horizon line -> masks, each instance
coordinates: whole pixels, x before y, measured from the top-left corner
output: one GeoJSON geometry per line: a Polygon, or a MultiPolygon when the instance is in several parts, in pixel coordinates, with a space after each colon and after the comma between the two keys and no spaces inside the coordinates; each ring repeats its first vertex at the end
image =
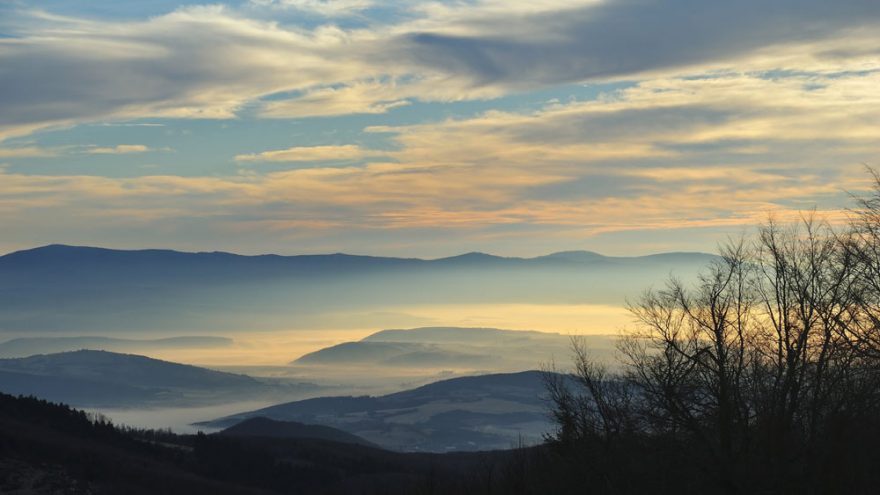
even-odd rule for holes
{"type": "Polygon", "coordinates": [[[182,254],[201,255],[214,254],[254,258],[272,256],[285,258],[315,256],[346,256],[351,257],[430,261],[439,261],[470,256],[483,256],[496,259],[517,260],[532,260],[570,254],[587,254],[609,259],[620,259],[645,258],[654,256],[673,255],[700,255],[717,256],[716,254],[702,251],[671,251],[653,252],[645,254],[623,256],[613,255],[608,255],[595,251],[584,249],[576,249],[559,251],[533,256],[506,256],[480,251],[468,251],[463,253],[433,258],[423,258],[412,256],[397,256],[362,254],[341,251],[333,252],[286,254],[273,253],[247,254],[217,250],[212,251],[204,250],[196,250],[192,251],[168,248],[147,247],[139,248],[116,248],[88,245],[81,245],[58,243],[50,243],[29,248],[19,249],[0,254],[0,258],[17,254],[53,248],[86,249],[119,252],[165,252],[182,254]]]}

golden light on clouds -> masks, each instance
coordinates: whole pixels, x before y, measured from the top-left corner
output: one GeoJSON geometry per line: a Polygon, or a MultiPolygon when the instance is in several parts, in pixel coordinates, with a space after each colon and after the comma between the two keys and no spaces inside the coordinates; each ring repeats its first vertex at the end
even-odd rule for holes
{"type": "MultiPolygon", "coordinates": [[[[706,231],[718,236],[753,224],[771,211],[786,216],[814,206],[834,219],[863,185],[863,164],[875,163],[880,150],[880,61],[877,8],[862,2],[838,6],[786,4],[767,12],[748,0],[745,5],[560,0],[540,3],[485,0],[465,4],[407,3],[391,14],[373,14],[370,2],[348,2],[349,14],[322,2],[251,2],[246,9],[220,5],[184,7],[121,19],[56,14],[27,7],[13,9],[17,22],[0,42],[3,114],[0,118],[0,218],[12,238],[4,248],[51,240],[130,246],[154,237],[118,229],[128,223],[163,233],[155,242],[174,247],[254,251],[337,250],[398,253],[397,249],[437,249],[432,255],[479,249],[517,254],[603,242],[610,248],[642,252],[632,240],[641,235],[643,245],[687,249],[685,232],[706,231]],[[161,119],[161,133],[127,133],[89,124],[143,125],[146,118],[161,119]],[[615,20],[634,18],[653,11],[651,25],[635,27],[615,20]],[[321,20],[298,24],[304,13],[321,20]],[[263,234],[233,239],[239,233],[263,234]]],[[[694,249],[712,249],[704,239],[694,249]]]]}

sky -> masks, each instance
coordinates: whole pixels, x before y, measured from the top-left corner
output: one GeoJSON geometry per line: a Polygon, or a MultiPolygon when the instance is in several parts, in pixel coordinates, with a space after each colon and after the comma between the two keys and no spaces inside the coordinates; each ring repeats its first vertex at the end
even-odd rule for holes
{"type": "Polygon", "coordinates": [[[435,258],[472,251],[525,257],[578,248],[625,256],[665,251],[713,251],[726,237],[746,232],[769,216],[790,220],[813,207],[832,222],[843,222],[852,198],[871,186],[865,167],[880,163],[880,3],[875,0],[546,0],[397,1],[357,0],[255,0],[208,4],[137,0],[129,1],[11,0],[0,5],[0,253],[54,243],[115,247],[288,254],[341,252],[435,258]]]}

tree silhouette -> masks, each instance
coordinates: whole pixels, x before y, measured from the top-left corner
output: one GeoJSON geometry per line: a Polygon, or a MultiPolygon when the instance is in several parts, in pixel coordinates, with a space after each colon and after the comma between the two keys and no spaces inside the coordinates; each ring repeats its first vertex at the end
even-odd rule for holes
{"type": "Polygon", "coordinates": [[[880,402],[880,177],[873,197],[861,200],[848,228],[840,234],[810,213],[791,226],[769,221],[752,237],[729,242],[693,285],[671,278],[660,290],[649,290],[628,306],[637,324],[619,339],[621,365],[612,372],[594,363],[582,341],[573,340],[574,364],[570,379],[550,377],[548,383],[557,430],[550,441],[563,459],[575,460],[571,486],[589,483],[603,493],[636,493],[651,485],[655,491],[721,493],[814,493],[867,492],[877,485],[876,469],[867,467],[878,461],[880,402]]]}

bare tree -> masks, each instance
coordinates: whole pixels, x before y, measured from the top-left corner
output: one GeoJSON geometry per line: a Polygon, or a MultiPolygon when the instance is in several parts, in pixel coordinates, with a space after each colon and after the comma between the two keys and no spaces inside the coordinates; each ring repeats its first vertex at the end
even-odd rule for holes
{"type": "Polygon", "coordinates": [[[852,211],[851,228],[847,235],[842,237],[842,243],[847,254],[852,257],[857,266],[856,271],[859,288],[857,295],[858,311],[850,316],[850,324],[848,328],[847,337],[860,353],[875,359],[880,359],[880,304],[880,172],[868,168],[874,182],[874,187],[871,196],[856,198],[857,206],[852,211]]]}
{"type": "MultiPolygon", "coordinates": [[[[638,324],[619,339],[622,371],[613,373],[593,362],[582,342],[574,342],[574,370],[570,379],[557,378],[549,383],[554,415],[559,428],[554,439],[557,445],[580,445],[618,463],[627,456],[620,449],[660,464],[659,451],[686,462],[705,483],[700,488],[722,493],[748,493],[756,491],[819,493],[842,483],[834,478],[862,461],[850,445],[863,441],[858,432],[876,431],[880,411],[878,367],[880,353],[880,177],[876,198],[862,202],[864,209],[850,231],[840,234],[810,213],[797,224],[783,226],[771,220],[752,238],[729,243],[693,284],[671,278],[661,290],[648,290],[628,307],[638,324]],[[634,445],[644,451],[633,453],[634,445]]],[[[627,475],[593,456],[588,458],[608,492],[625,493],[627,475]]]]}

